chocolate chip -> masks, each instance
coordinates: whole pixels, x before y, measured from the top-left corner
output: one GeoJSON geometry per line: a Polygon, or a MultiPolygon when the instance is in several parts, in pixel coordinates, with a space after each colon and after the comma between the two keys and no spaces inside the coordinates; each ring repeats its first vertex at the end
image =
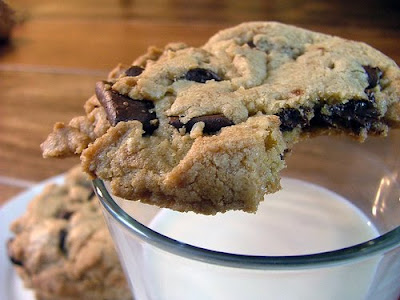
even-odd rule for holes
{"type": "Polygon", "coordinates": [[[93,189],[88,197],[88,200],[92,200],[92,199],[95,195],[95,191],[94,193],[93,189]]]}
{"type": "Polygon", "coordinates": [[[23,262],[20,260],[15,258],[12,254],[11,247],[11,243],[13,242],[14,238],[10,238],[7,242],[7,251],[9,259],[14,265],[23,266],[23,262]]]}
{"type": "Polygon", "coordinates": [[[234,124],[232,121],[227,118],[222,114],[217,114],[213,115],[207,115],[203,116],[195,117],[191,119],[184,125],[179,119],[179,117],[169,117],[169,123],[173,126],[178,129],[184,127],[188,133],[191,130],[195,123],[200,122],[204,122],[205,126],[203,130],[204,133],[213,133],[219,131],[223,127],[230,126],[234,124]]]}
{"type": "Polygon", "coordinates": [[[379,67],[363,66],[364,69],[367,75],[368,81],[369,86],[365,89],[370,89],[376,87],[379,83],[379,82],[382,77],[383,73],[380,69],[379,67]]]}
{"type": "Polygon", "coordinates": [[[256,48],[256,46],[253,41],[248,41],[247,44],[250,48],[256,48]]]}
{"type": "Polygon", "coordinates": [[[11,261],[14,265],[23,266],[23,262],[14,258],[15,257],[9,256],[10,261],[11,261]]]}
{"type": "Polygon", "coordinates": [[[189,70],[184,76],[186,80],[193,81],[201,83],[204,83],[209,80],[221,81],[222,80],[220,76],[219,76],[215,73],[213,71],[202,68],[196,68],[189,70]]]}
{"type": "Polygon", "coordinates": [[[66,219],[64,220],[69,220],[71,216],[72,216],[74,212],[72,211],[62,211],[58,213],[57,218],[66,219]]]}
{"type": "Polygon", "coordinates": [[[65,246],[66,238],[68,233],[66,229],[62,229],[59,233],[59,247],[61,251],[65,254],[67,253],[66,244],[65,246]]]}
{"type": "Polygon", "coordinates": [[[142,67],[138,66],[132,66],[125,71],[125,75],[134,77],[139,75],[145,70],[142,67]]]}
{"type": "Polygon", "coordinates": [[[372,101],[364,100],[351,100],[347,102],[339,104],[321,106],[316,108],[314,112],[315,116],[312,120],[311,125],[319,127],[328,127],[349,129],[358,135],[363,128],[369,130],[375,122],[379,121],[379,114],[372,101]],[[321,112],[324,107],[324,111],[328,111],[328,114],[321,112]]]}
{"type": "Polygon", "coordinates": [[[280,127],[281,131],[290,131],[297,127],[301,127],[301,128],[305,127],[309,125],[309,121],[308,114],[310,113],[310,109],[308,108],[301,108],[297,109],[293,108],[287,108],[280,111],[280,112],[276,114],[280,119],[281,123],[280,127]]]}
{"type": "Polygon", "coordinates": [[[119,122],[123,121],[136,120],[140,121],[142,123],[144,132],[150,135],[158,126],[158,122],[154,122],[157,118],[155,112],[153,111],[154,105],[152,101],[146,100],[135,100],[106,88],[107,82],[101,81],[96,83],[96,87],[95,90],[97,98],[104,108],[108,119],[111,125],[114,126],[119,122]]]}

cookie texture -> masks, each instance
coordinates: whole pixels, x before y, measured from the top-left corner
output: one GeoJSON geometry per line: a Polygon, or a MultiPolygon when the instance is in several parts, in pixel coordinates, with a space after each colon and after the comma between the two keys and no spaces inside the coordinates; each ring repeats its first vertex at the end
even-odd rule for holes
{"type": "Polygon", "coordinates": [[[7,244],[8,254],[18,273],[23,280],[26,287],[34,290],[37,299],[53,300],[94,299],[114,300],[131,299],[131,295],[110,236],[102,215],[99,204],[92,191],[90,182],[78,166],[68,173],[64,184],[60,185],[53,184],[46,186],[42,193],[35,198],[29,205],[25,214],[11,224],[11,229],[15,235],[7,244]]]}
{"type": "Polygon", "coordinates": [[[80,154],[83,168],[89,175],[109,181],[113,194],[131,200],[137,200],[181,211],[193,211],[209,215],[234,209],[255,212],[264,194],[279,191],[279,172],[285,167],[284,154],[302,139],[319,134],[346,134],[363,142],[369,135],[385,136],[390,127],[398,127],[400,123],[400,71],[395,62],[380,52],[365,44],[274,22],[249,22],[218,32],[201,47],[196,48],[180,43],[170,43],[162,49],[150,47],[147,53],[137,59],[130,65],[120,65],[113,70],[107,79],[96,84],[95,93],[85,104],[85,115],[72,119],[68,125],[59,122],[42,146],[44,157],[60,157],[80,154]]]}

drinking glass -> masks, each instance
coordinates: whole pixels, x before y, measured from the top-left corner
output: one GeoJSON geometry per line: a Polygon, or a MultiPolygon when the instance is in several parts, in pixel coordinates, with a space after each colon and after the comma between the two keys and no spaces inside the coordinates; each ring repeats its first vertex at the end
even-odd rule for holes
{"type": "MultiPolygon", "coordinates": [[[[363,144],[346,137],[331,136],[314,138],[297,144],[286,159],[287,167],[282,174],[285,180],[304,183],[304,189],[318,187],[342,197],[363,214],[375,229],[377,234],[372,238],[339,248],[300,254],[291,252],[269,254],[246,252],[247,242],[242,235],[228,235],[218,227],[210,228],[213,216],[205,217],[200,226],[195,230],[191,228],[191,220],[196,223],[199,216],[188,214],[185,223],[176,223],[167,234],[153,226],[164,216],[163,223],[168,225],[168,210],[134,201],[129,201],[113,196],[106,183],[99,179],[93,180],[94,188],[102,204],[104,215],[135,299],[231,299],[364,299],[391,300],[398,299],[400,294],[400,190],[399,181],[400,161],[399,157],[400,135],[394,131],[385,138],[370,138],[363,144]],[[231,250],[229,246],[219,249],[211,245],[211,240],[239,243],[243,251],[231,250]],[[190,241],[181,240],[175,230],[190,236],[190,241]]],[[[246,226],[251,229],[251,236],[261,243],[265,237],[265,228],[256,222],[251,223],[252,214],[246,214],[246,226]]],[[[301,209],[308,214],[304,222],[293,226],[293,235],[304,226],[313,226],[313,207],[301,209]]],[[[307,247],[308,239],[298,240],[299,247],[307,247]]],[[[240,229],[244,223],[241,219],[231,222],[240,229]]],[[[283,215],[284,226],[291,226],[291,219],[285,220],[283,215]]],[[[269,202],[268,194],[260,205],[269,202]]],[[[274,223],[268,229],[274,231],[274,223]]],[[[320,239],[323,235],[310,238],[320,239]]],[[[344,227],[345,231],[353,229],[344,227]]]]}

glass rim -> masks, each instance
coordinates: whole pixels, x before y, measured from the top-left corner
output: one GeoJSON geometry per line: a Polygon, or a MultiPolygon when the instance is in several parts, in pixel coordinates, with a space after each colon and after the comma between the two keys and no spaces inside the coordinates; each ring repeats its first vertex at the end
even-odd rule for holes
{"type": "Polygon", "coordinates": [[[276,270],[280,269],[287,270],[291,270],[322,267],[359,261],[377,255],[383,254],[400,246],[400,226],[397,227],[373,239],[344,248],[323,252],[302,255],[284,256],[269,256],[236,254],[207,249],[188,244],[174,239],[157,232],[144,225],[125,212],[114,200],[105,186],[104,182],[101,179],[97,178],[92,181],[95,192],[105,210],[121,225],[132,234],[149,244],[163,250],[173,254],[207,263],[230,267],[265,270],[276,270]]]}

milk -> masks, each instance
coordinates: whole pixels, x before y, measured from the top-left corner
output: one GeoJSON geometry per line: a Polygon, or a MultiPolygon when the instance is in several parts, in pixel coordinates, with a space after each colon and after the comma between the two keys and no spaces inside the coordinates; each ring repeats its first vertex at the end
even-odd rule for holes
{"type": "Polygon", "coordinates": [[[238,254],[279,256],[286,255],[297,255],[314,253],[338,249],[356,244],[377,237],[378,233],[373,225],[362,212],[342,197],[324,188],[299,180],[283,178],[282,183],[283,189],[277,193],[265,196],[265,200],[260,205],[256,214],[252,214],[235,211],[213,216],[206,216],[193,213],[181,213],[170,210],[164,210],[158,214],[149,227],[158,232],[175,239],[196,246],[213,250],[238,254]]]}
{"type": "MultiPolygon", "coordinates": [[[[205,216],[192,213],[180,213],[165,209],[161,210],[148,226],[156,231],[185,243],[212,250],[239,254],[276,256],[309,254],[338,249],[360,243],[376,237],[378,233],[372,223],[354,206],[344,198],[324,188],[299,180],[283,178],[282,183],[283,189],[276,194],[268,195],[260,205],[257,213],[231,212],[214,216],[205,216]]],[[[379,258],[372,258],[348,265],[344,264],[308,270],[259,270],[219,266],[178,256],[146,244],[141,250],[140,257],[135,257],[135,263],[129,253],[138,252],[137,246],[121,240],[120,247],[125,265],[141,269],[141,284],[136,296],[151,299],[277,299],[364,299],[367,293],[375,272],[379,258]]],[[[127,267],[127,272],[134,272],[127,267]]],[[[133,287],[139,283],[132,282],[133,287]]]]}

